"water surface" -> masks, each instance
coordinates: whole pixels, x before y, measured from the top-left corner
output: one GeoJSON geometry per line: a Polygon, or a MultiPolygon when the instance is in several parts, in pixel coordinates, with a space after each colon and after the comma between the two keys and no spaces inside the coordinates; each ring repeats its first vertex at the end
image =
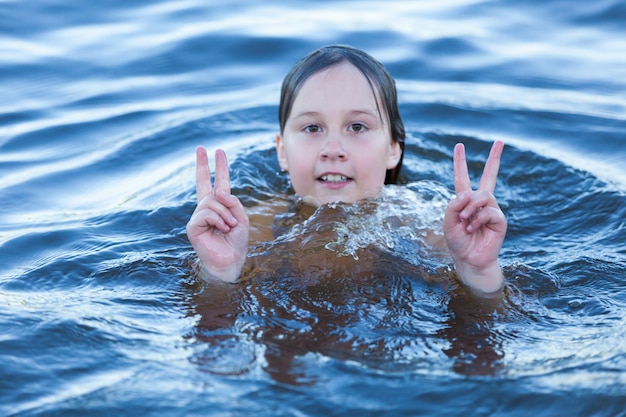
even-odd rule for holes
{"type": "Polygon", "coordinates": [[[43,1],[0,1],[0,361],[0,414],[17,416],[76,415],[364,415],[455,415],[620,416],[626,407],[626,173],[623,162],[626,158],[626,8],[622,1],[487,1],[453,0],[434,2],[305,1],[293,6],[279,2],[216,1],[87,3],[43,1]],[[327,43],[347,43],[366,50],[384,63],[396,79],[408,138],[401,187],[390,187],[381,201],[324,207],[297,220],[284,213],[276,221],[284,235],[250,251],[257,265],[243,285],[207,284],[197,280],[184,227],[195,206],[194,147],[225,148],[230,158],[234,190],[253,214],[270,218],[273,209],[284,212],[293,202],[288,180],[280,174],[273,150],[280,82],[293,63],[310,50],[327,43]],[[453,187],[451,157],[455,142],[465,142],[472,178],[478,179],[492,140],[506,141],[496,195],[510,223],[500,260],[507,274],[507,297],[499,305],[471,300],[450,276],[447,259],[423,252],[421,227],[439,230],[440,215],[453,187]],[[398,219],[410,220],[415,228],[398,228],[398,219]]]}

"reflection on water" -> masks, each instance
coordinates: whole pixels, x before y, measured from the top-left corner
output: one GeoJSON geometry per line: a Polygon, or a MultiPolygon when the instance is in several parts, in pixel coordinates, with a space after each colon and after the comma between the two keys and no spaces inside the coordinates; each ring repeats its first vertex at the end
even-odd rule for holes
{"type": "Polygon", "coordinates": [[[194,360],[206,372],[234,376],[254,373],[257,366],[278,382],[293,385],[311,385],[324,383],[327,376],[317,374],[305,358],[310,355],[350,362],[385,372],[447,372],[447,362],[442,353],[452,360],[451,370],[465,376],[496,376],[505,373],[503,341],[512,336],[497,329],[494,321],[508,315],[508,307],[474,299],[466,294],[447,296],[447,290],[402,276],[354,274],[350,269],[343,269],[344,276],[321,278],[303,284],[301,278],[280,278],[247,284],[244,290],[230,289],[196,297],[196,313],[200,315],[196,337],[209,346],[194,360]]]}

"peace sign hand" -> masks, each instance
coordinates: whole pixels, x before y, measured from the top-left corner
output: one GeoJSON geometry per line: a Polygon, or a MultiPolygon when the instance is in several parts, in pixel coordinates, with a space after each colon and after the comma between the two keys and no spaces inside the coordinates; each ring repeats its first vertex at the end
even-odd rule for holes
{"type": "Polygon", "coordinates": [[[457,271],[463,283],[480,294],[500,294],[504,278],[498,263],[498,256],[507,230],[507,221],[493,194],[495,187],[504,143],[497,140],[492,147],[477,190],[472,190],[465,157],[465,149],[463,144],[457,144],[454,149],[454,180],[456,196],[449,203],[444,218],[444,232],[448,248],[456,266],[457,271]]]}
{"type": "Polygon", "coordinates": [[[201,263],[203,273],[210,278],[216,278],[223,281],[234,282],[238,279],[246,259],[249,233],[249,220],[244,208],[238,198],[230,194],[230,180],[227,160],[224,151],[218,149],[215,154],[216,165],[215,178],[215,188],[211,183],[211,176],[206,149],[199,146],[196,150],[197,163],[196,168],[196,188],[198,204],[187,225],[187,235],[201,263]]]}

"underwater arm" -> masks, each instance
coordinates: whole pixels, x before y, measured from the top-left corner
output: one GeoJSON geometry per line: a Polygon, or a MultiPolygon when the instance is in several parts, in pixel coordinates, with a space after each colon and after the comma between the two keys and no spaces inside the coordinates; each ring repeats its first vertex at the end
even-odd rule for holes
{"type": "Polygon", "coordinates": [[[186,227],[188,238],[196,253],[201,265],[201,274],[204,279],[217,279],[222,281],[237,282],[246,259],[249,234],[249,221],[246,211],[237,197],[230,194],[230,182],[227,159],[223,150],[217,150],[215,154],[216,165],[215,178],[215,188],[211,184],[211,178],[206,149],[199,146],[196,151],[197,162],[196,169],[196,187],[198,204],[186,227]]]}
{"type": "Polygon", "coordinates": [[[462,283],[479,296],[501,296],[504,282],[504,276],[498,262],[498,257],[507,229],[507,221],[493,194],[495,187],[502,152],[504,144],[497,140],[493,145],[487,161],[477,190],[472,190],[465,157],[465,150],[463,144],[456,144],[454,151],[454,180],[456,196],[449,202],[444,219],[444,232],[447,245],[462,283]]]}

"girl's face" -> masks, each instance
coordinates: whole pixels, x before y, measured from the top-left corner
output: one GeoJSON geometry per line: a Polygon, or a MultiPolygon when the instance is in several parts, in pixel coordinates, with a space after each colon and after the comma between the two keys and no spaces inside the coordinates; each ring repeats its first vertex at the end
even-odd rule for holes
{"type": "Polygon", "coordinates": [[[386,170],[396,167],[401,155],[401,149],[398,143],[391,140],[390,128],[385,116],[381,116],[378,109],[385,108],[377,100],[365,76],[355,67],[348,63],[341,63],[314,74],[304,82],[294,101],[282,135],[277,135],[277,153],[281,168],[289,172],[292,184],[297,194],[307,202],[316,206],[335,201],[353,203],[364,198],[376,196],[384,185],[386,170]]]}

